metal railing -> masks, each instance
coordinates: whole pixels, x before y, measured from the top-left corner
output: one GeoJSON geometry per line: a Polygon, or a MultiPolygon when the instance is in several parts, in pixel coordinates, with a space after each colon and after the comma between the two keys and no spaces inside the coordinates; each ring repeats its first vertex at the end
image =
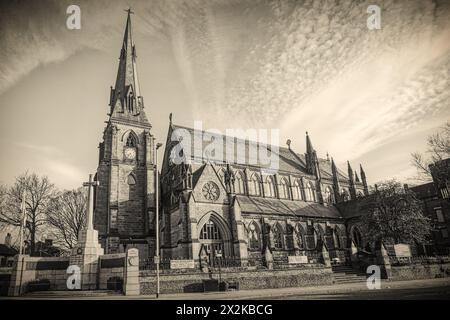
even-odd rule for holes
{"type": "Polygon", "coordinates": [[[415,264],[421,264],[425,265],[430,264],[437,264],[450,263],[450,255],[445,255],[447,256],[423,256],[403,257],[389,256],[390,261],[392,265],[397,266],[415,264]]]}
{"type": "MultiPolygon", "coordinates": [[[[206,264],[210,270],[220,269],[246,269],[249,267],[253,269],[262,269],[266,268],[265,263],[265,259],[262,257],[250,257],[244,260],[236,257],[217,257],[209,260],[208,262],[204,261],[195,265],[195,267],[189,270],[200,270],[200,265],[204,266],[206,264]]],[[[287,255],[273,256],[273,269],[282,269],[293,266],[289,263],[287,255]]],[[[308,263],[304,265],[319,264],[323,264],[322,252],[312,251],[306,251],[304,254],[308,256],[308,263]]],[[[171,261],[182,260],[193,260],[191,259],[178,257],[180,258],[161,258],[159,266],[161,270],[171,270],[171,261]]],[[[153,259],[149,258],[150,259],[140,260],[139,266],[140,270],[156,270],[156,265],[153,259]]]]}

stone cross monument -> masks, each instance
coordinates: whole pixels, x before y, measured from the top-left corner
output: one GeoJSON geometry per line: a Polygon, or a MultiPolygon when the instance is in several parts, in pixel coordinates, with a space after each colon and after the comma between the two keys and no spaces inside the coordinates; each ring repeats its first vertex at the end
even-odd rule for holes
{"type": "Polygon", "coordinates": [[[83,186],[87,186],[88,190],[86,224],[79,235],[77,245],[72,250],[70,261],[70,265],[75,265],[79,266],[82,274],[81,285],[81,290],[92,290],[96,289],[97,283],[97,273],[99,257],[104,254],[104,250],[98,241],[98,231],[93,229],[93,187],[99,185],[98,181],[93,181],[93,175],[89,174],[89,181],[83,184],[83,186]]]}

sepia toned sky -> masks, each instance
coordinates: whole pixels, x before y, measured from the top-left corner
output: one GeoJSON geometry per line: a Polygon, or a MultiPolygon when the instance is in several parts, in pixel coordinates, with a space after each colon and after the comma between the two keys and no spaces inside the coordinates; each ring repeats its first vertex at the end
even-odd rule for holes
{"type": "Polygon", "coordinates": [[[370,184],[394,177],[414,184],[415,169],[410,166],[410,152],[425,150],[426,135],[434,132],[450,118],[450,1],[439,0],[381,1],[271,1],[245,0],[57,1],[1,1],[0,10],[0,183],[11,183],[17,175],[27,170],[47,175],[59,188],[76,188],[97,168],[98,148],[108,111],[109,87],[114,85],[126,16],[124,8],[133,7],[132,22],[141,89],[153,133],[162,143],[166,139],[169,112],[173,113],[174,123],[193,127],[193,120],[202,120],[205,128],[280,128],[280,146],[291,138],[293,150],[305,152],[305,130],[309,133],[319,156],[324,158],[327,151],[344,170],[348,159],[356,170],[362,162],[370,184]],[[371,3],[381,6],[381,30],[368,30],[366,9],[371,3]],[[68,30],[66,9],[72,3],[81,7],[81,30],[68,30]]]}

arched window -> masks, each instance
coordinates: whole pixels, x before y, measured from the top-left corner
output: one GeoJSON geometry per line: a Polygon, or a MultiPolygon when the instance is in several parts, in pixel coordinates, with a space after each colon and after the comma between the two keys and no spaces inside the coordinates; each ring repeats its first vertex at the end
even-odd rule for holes
{"type": "Polygon", "coordinates": [[[235,184],[235,192],[238,194],[245,194],[245,186],[244,177],[242,173],[240,172],[239,171],[236,175],[235,184]]]}
{"type": "Polygon", "coordinates": [[[278,223],[274,226],[273,231],[274,245],[275,249],[283,249],[283,231],[281,226],[278,223]]]}
{"type": "Polygon", "coordinates": [[[311,182],[307,182],[306,185],[305,193],[306,197],[306,201],[315,202],[316,200],[315,194],[315,190],[311,182]]]}
{"type": "Polygon", "coordinates": [[[250,187],[250,194],[253,195],[260,196],[261,194],[260,180],[259,176],[255,173],[251,176],[249,187],[250,187]]]}
{"type": "Polygon", "coordinates": [[[217,226],[213,221],[209,220],[202,228],[200,235],[200,239],[211,240],[221,240],[222,238],[220,232],[220,231],[217,226]]]}
{"type": "Polygon", "coordinates": [[[295,180],[294,182],[293,189],[293,196],[294,200],[302,200],[302,196],[301,187],[299,180],[295,180]]]}
{"type": "Polygon", "coordinates": [[[222,235],[218,227],[212,220],[208,220],[201,229],[199,238],[208,255],[209,255],[211,259],[214,259],[218,253],[224,254],[223,250],[224,248],[222,235]]]}
{"type": "Polygon", "coordinates": [[[286,178],[282,178],[280,184],[279,192],[280,194],[280,198],[283,199],[289,199],[289,184],[286,178]]]}
{"type": "Polygon", "coordinates": [[[273,177],[271,176],[267,176],[266,179],[265,186],[264,184],[265,197],[275,197],[275,190],[274,186],[273,177]]]}
{"type": "Polygon", "coordinates": [[[361,234],[358,228],[356,227],[354,227],[352,231],[352,239],[357,248],[362,248],[363,245],[362,240],[361,234]]]}
{"type": "Polygon", "coordinates": [[[260,233],[258,225],[253,221],[249,226],[248,231],[248,246],[250,250],[260,250],[261,248],[260,233]]]}
{"type": "Polygon", "coordinates": [[[128,105],[128,110],[129,112],[133,112],[134,108],[134,100],[133,93],[131,92],[129,92],[128,96],[127,107],[128,105]]]}
{"type": "Polygon", "coordinates": [[[220,170],[219,168],[218,175],[219,175],[220,179],[225,186],[225,170],[226,169],[222,168],[220,170]]]}
{"type": "Polygon", "coordinates": [[[128,200],[133,200],[137,198],[137,196],[136,179],[134,175],[130,173],[127,178],[128,190],[128,200]]]}
{"type": "Polygon", "coordinates": [[[294,249],[294,228],[290,225],[288,224],[286,227],[286,247],[289,251],[289,249],[294,249]]]}
{"type": "Polygon", "coordinates": [[[342,238],[341,237],[341,233],[338,227],[335,227],[333,230],[333,236],[334,248],[338,249],[339,248],[343,248],[342,238]]]}
{"type": "Polygon", "coordinates": [[[314,248],[317,249],[321,249],[323,242],[324,239],[323,238],[324,233],[323,230],[320,226],[321,225],[317,225],[313,228],[314,242],[314,248]]]}
{"type": "Polygon", "coordinates": [[[136,140],[132,133],[130,132],[127,139],[126,144],[127,147],[136,147],[136,140]]]}
{"type": "Polygon", "coordinates": [[[333,204],[334,203],[334,199],[331,187],[329,186],[328,185],[325,189],[324,195],[324,199],[325,203],[329,204],[333,204]]]}
{"type": "Polygon", "coordinates": [[[297,242],[298,248],[303,249],[304,247],[304,240],[303,235],[304,237],[304,233],[303,229],[300,224],[298,224],[296,225],[295,236],[295,241],[297,242]]]}

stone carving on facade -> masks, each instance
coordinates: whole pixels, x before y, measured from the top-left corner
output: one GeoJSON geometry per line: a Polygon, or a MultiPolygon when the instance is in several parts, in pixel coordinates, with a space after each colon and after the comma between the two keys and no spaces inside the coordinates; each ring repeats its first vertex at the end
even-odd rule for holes
{"type": "Polygon", "coordinates": [[[202,193],[206,200],[215,201],[219,198],[220,193],[219,188],[214,182],[210,181],[203,185],[202,192],[202,193]]]}

